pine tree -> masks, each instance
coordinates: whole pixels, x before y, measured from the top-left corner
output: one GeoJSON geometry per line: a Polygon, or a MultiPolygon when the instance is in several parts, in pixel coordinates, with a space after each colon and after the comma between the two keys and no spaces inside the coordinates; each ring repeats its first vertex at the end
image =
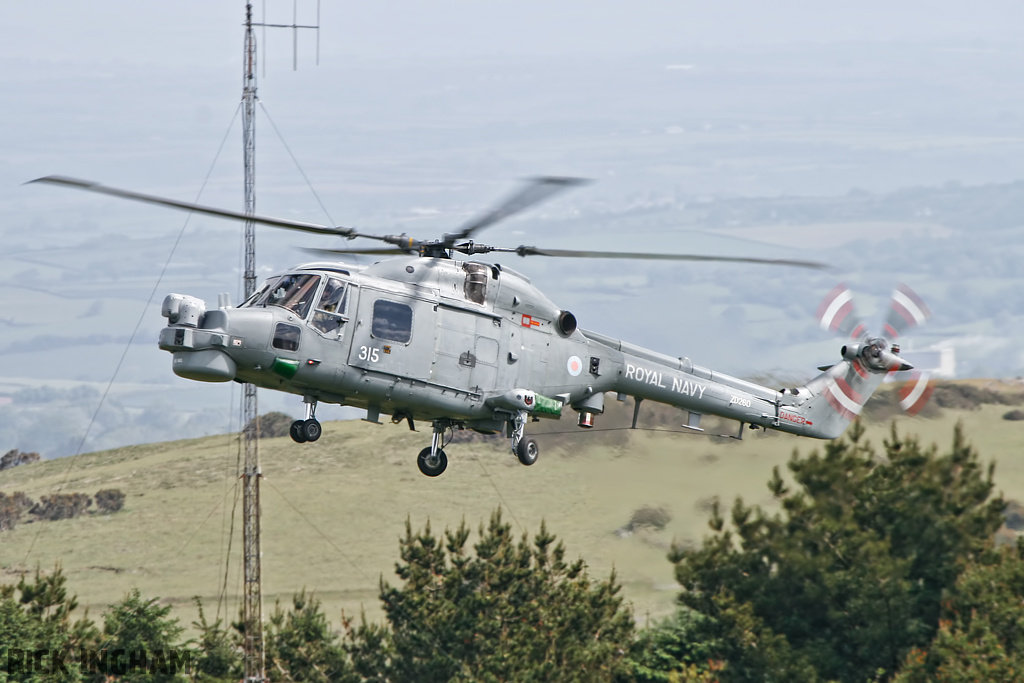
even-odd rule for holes
{"type": "Polygon", "coordinates": [[[278,602],[269,620],[265,632],[267,675],[270,681],[313,683],[326,683],[330,681],[358,683],[359,679],[352,671],[345,651],[339,643],[338,635],[332,630],[323,611],[320,600],[313,594],[308,594],[304,589],[293,596],[292,609],[286,613],[278,602]]]}
{"type": "MultiPolygon", "coordinates": [[[[993,467],[984,468],[957,425],[950,450],[940,455],[935,447],[923,448],[915,439],[901,438],[894,427],[881,455],[863,439],[863,430],[856,423],[845,439],[827,443],[823,456],[815,452],[804,459],[795,454],[789,465],[795,488],[793,492],[776,469],[768,487],[783,509],[775,515],[736,499],[727,525],[717,504],[710,520],[712,532],[699,548],[673,551],[677,579],[684,588],[679,600],[685,607],[721,622],[723,599],[750,607],[751,632],[777,644],[788,668],[814,672],[822,679],[860,683],[877,675],[892,676],[912,648],[927,646],[938,629],[942,595],[952,588],[966,563],[980,556],[1001,522],[1002,498],[991,498],[993,467]]],[[[734,643],[724,648],[722,680],[763,680],[769,670],[755,665],[743,672],[736,662],[747,650],[734,643]]]]}
{"type": "Polygon", "coordinates": [[[171,651],[184,651],[178,641],[184,630],[175,618],[169,618],[171,606],[160,606],[157,598],[143,599],[138,589],[133,589],[118,603],[112,606],[104,616],[103,638],[100,645],[111,655],[118,651],[123,651],[125,655],[118,660],[120,666],[131,669],[132,654],[142,659],[145,652],[145,662],[140,670],[130,670],[119,676],[121,680],[129,682],[164,683],[176,683],[186,680],[183,672],[171,673],[169,657],[162,661],[156,658],[157,652],[165,656],[171,651]]]}
{"type": "Polygon", "coordinates": [[[487,526],[481,525],[478,542],[468,551],[470,532],[464,522],[438,539],[427,524],[423,530],[414,532],[408,521],[395,571],[404,584],[395,588],[382,581],[380,594],[391,632],[364,623],[351,629],[348,647],[357,668],[368,680],[433,682],[448,681],[609,681],[626,672],[625,660],[633,634],[633,618],[624,606],[614,574],[606,581],[592,581],[582,560],[566,562],[564,548],[543,524],[531,542],[525,533],[517,540],[499,510],[493,513],[487,526]]]}
{"type": "Polygon", "coordinates": [[[63,666],[55,666],[51,653],[74,653],[95,643],[99,631],[85,613],[80,619],[72,620],[72,614],[78,607],[76,595],[69,595],[66,586],[66,577],[58,564],[52,573],[43,574],[38,567],[31,582],[23,576],[17,586],[0,586],[0,658],[7,681],[32,681],[45,680],[74,682],[81,680],[79,669],[73,662],[75,656],[68,657],[63,666]],[[46,673],[33,672],[25,665],[8,672],[8,667],[12,662],[12,650],[20,650],[22,655],[31,658],[31,653],[41,651],[47,654],[39,661],[46,673]]]}
{"type": "Polygon", "coordinates": [[[1019,540],[1016,547],[989,552],[967,567],[943,606],[943,613],[937,635],[928,647],[913,650],[906,659],[903,669],[895,680],[899,683],[956,683],[972,681],[1024,681],[1024,540],[1019,540]]]}

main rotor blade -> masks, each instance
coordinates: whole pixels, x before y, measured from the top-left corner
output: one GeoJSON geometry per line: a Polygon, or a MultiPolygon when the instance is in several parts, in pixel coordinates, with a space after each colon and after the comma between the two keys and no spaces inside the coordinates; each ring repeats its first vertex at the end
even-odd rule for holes
{"type": "Polygon", "coordinates": [[[695,261],[749,263],[800,267],[816,269],[830,269],[828,265],[810,261],[783,259],[768,259],[748,257],[732,257],[679,254],[622,252],[587,251],[550,249],[542,249],[530,246],[522,246],[506,251],[515,252],[521,256],[536,255],[555,257],[621,259],[662,260],[695,261]]]}
{"type": "Polygon", "coordinates": [[[251,221],[268,226],[314,233],[347,237],[367,237],[379,240],[376,236],[360,234],[350,228],[332,227],[316,224],[256,215],[250,216],[240,212],[205,206],[111,187],[94,182],[62,176],[48,176],[30,181],[25,184],[38,183],[57,185],[74,188],[140,202],[158,205],[170,208],[235,220],[251,221]]]}
{"type": "Polygon", "coordinates": [[[467,222],[456,232],[445,235],[445,244],[451,245],[458,240],[463,240],[471,236],[472,234],[510,217],[546,200],[563,191],[589,183],[587,179],[564,177],[539,177],[529,179],[525,186],[489,211],[467,222]]]}
{"type": "Polygon", "coordinates": [[[301,251],[312,254],[325,255],[380,255],[403,256],[416,255],[416,253],[395,247],[391,248],[367,249],[339,249],[317,248],[301,248],[301,251]]]}

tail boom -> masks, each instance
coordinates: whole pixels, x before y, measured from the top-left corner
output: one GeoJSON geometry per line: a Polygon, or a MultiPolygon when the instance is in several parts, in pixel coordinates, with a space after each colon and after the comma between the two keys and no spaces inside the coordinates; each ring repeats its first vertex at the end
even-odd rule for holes
{"type": "Polygon", "coordinates": [[[587,331],[588,338],[617,352],[617,376],[605,386],[606,390],[678,407],[691,413],[688,427],[697,428],[701,415],[710,414],[753,425],[819,439],[836,439],[860,413],[865,403],[882,382],[886,372],[868,367],[861,359],[844,359],[801,387],[776,390],[692,364],[688,358],[676,359],[587,331]]]}

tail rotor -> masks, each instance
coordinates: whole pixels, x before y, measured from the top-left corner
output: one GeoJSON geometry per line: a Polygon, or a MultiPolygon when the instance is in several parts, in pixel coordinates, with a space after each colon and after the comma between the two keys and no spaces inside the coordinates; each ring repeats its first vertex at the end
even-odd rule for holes
{"type": "Polygon", "coordinates": [[[852,292],[844,283],[840,283],[828,293],[821,303],[816,314],[821,328],[837,334],[841,337],[858,340],[866,335],[866,328],[857,314],[854,305],[852,292]]]}
{"type": "MultiPolygon", "coordinates": [[[[845,284],[839,284],[828,293],[817,310],[817,317],[822,328],[833,332],[851,341],[842,350],[843,358],[852,362],[846,379],[852,387],[868,379],[868,372],[895,374],[913,369],[911,365],[900,357],[900,347],[896,340],[912,328],[925,322],[932,316],[925,302],[907,285],[901,283],[893,291],[882,328],[885,337],[873,337],[856,312],[851,291],[845,284]]],[[[927,371],[915,371],[899,391],[900,407],[910,415],[917,415],[928,402],[934,388],[934,382],[927,371]]]]}
{"type": "Polygon", "coordinates": [[[905,284],[899,284],[892,294],[890,301],[890,308],[883,327],[884,332],[893,340],[897,338],[912,327],[923,324],[931,317],[931,312],[920,297],[905,284]]]}

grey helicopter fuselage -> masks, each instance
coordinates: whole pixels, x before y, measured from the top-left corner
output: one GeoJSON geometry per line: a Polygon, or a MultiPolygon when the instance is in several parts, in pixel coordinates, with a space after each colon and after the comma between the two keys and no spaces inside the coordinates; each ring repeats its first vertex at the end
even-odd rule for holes
{"type": "Polygon", "coordinates": [[[708,413],[731,419],[747,424],[818,438],[834,438],[841,433],[898,358],[876,344],[850,348],[848,356],[803,387],[778,391],[695,365],[687,358],[671,357],[577,327],[575,317],[552,303],[524,275],[496,264],[441,258],[401,257],[366,266],[319,262],[302,265],[272,277],[240,307],[207,310],[204,301],[181,295],[168,295],[163,308],[169,326],[161,332],[160,347],[172,353],[174,373],[196,381],[237,381],[303,396],[308,405],[323,402],[366,408],[368,421],[377,422],[382,413],[396,421],[429,422],[490,433],[508,430],[511,437],[518,416],[520,438],[523,416],[558,419],[567,405],[579,413],[580,426],[590,426],[603,409],[606,392],[673,405],[689,412],[685,426],[699,431],[700,417],[708,413]]]}

